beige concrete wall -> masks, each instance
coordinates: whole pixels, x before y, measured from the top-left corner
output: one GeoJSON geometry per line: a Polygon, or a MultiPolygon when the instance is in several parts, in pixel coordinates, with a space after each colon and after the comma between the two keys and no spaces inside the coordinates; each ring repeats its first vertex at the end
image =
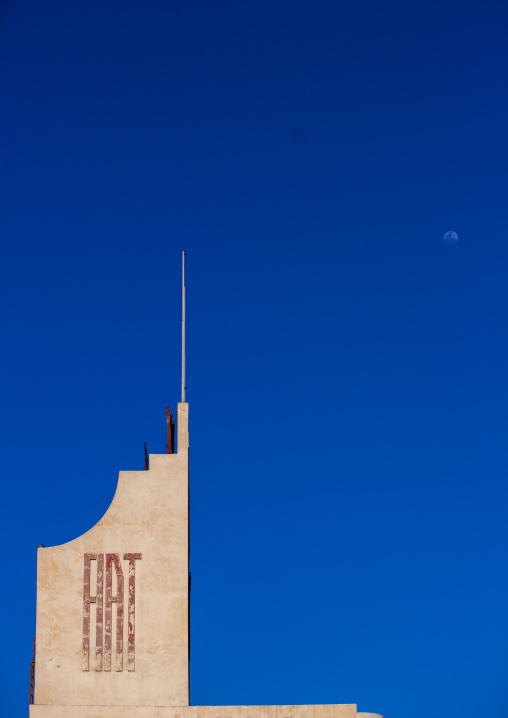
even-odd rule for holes
{"type": "MultiPolygon", "coordinates": [[[[173,455],[150,455],[149,471],[120,472],[117,489],[111,505],[101,520],[85,534],[66,544],[38,549],[37,573],[36,671],[34,715],[75,715],[65,707],[49,713],[41,706],[189,706],[188,678],[188,404],[178,404],[178,453],[173,455]],[[119,553],[125,583],[123,640],[123,671],[115,670],[115,607],[113,603],[113,653],[111,671],[95,671],[95,621],[96,605],[91,604],[90,669],[83,671],[83,629],[84,557],[86,553],[119,553]],[[127,671],[128,617],[127,613],[129,564],[122,556],[127,553],[141,553],[143,557],[135,562],[135,671],[127,671]]],[[[97,561],[92,561],[91,594],[95,596],[97,561]]],[[[90,481],[82,487],[82,492],[101,491],[91,476],[90,481]]],[[[86,716],[96,715],[87,709],[86,716]]]]}
{"type": "MultiPolygon", "coordinates": [[[[356,705],[352,704],[336,705],[282,706],[199,706],[179,709],[163,707],[133,707],[129,708],[121,707],[75,707],[70,710],[66,707],[55,707],[31,706],[30,718],[357,718],[356,705]]],[[[374,716],[374,714],[360,714],[366,716],[374,716]]]]}

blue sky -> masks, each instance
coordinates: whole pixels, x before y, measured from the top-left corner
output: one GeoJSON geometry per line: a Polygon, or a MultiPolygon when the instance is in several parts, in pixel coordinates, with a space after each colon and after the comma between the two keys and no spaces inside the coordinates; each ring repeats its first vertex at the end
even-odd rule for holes
{"type": "Polygon", "coordinates": [[[507,549],[508,461],[507,221],[508,7],[502,2],[264,2],[96,2],[8,0],[0,6],[1,237],[2,503],[4,649],[1,654],[3,715],[26,717],[31,642],[35,627],[36,547],[68,541],[94,525],[112,500],[119,469],[142,469],[144,440],[152,454],[165,451],[165,405],[177,406],[180,377],[180,251],[188,251],[188,394],[191,435],[192,632],[191,699],[194,704],[279,704],[352,702],[390,718],[505,715],[508,709],[507,549]],[[446,230],[459,233],[455,245],[442,241],[446,230]]]}

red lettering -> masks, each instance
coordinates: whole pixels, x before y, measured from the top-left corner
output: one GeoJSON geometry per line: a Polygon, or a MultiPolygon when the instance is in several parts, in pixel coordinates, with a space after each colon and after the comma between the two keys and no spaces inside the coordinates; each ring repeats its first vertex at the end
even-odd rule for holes
{"type": "Polygon", "coordinates": [[[112,625],[112,604],[117,603],[116,632],[116,671],[123,671],[123,619],[124,597],[124,582],[123,573],[120,562],[119,554],[108,554],[106,556],[105,604],[105,626],[104,649],[104,671],[111,671],[112,625]],[[116,596],[112,596],[113,565],[114,564],[117,581],[117,591],[116,596]]]}
{"type": "Polygon", "coordinates": [[[84,555],[84,581],[83,604],[83,641],[82,658],[83,662],[82,671],[89,671],[89,651],[90,629],[90,603],[95,603],[96,597],[90,597],[90,584],[91,562],[92,560],[96,560],[98,554],[89,553],[84,555]]]}
{"type": "Polygon", "coordinates": [[[129,562],[129,575],[128,598],[128,644],[127,667],[128,671],[135,671],[135,561],[142,558],[142,553],[127,553],[122,557],[129,562]]]}
{"type": "MultiPolygon", "coordinates": [[[[90,647],[90,603],[96,603],[95,671],[111,672],[112,634],[112,604],[116,603],[116,650],[115,661],[116,671],[123,671],[124,592],[124,578],[119,553],[106,553],[105,577],[104,576],[104,554],[86,553],[84,557],[83,622],[82,671],[89,671],[90,647]],[[90,596],[91,574],[91,561],[97,561],[97,587],[95,596],[90,596]],[[116,595],[112,596],[113,588],[113,565],[116,577],[116,595]],[[105,578],[105,612],[104,609],[104,578],[105,578]]],[[[128,563],[129,582],[128,587],[128,616],[127,671],[135,671],[135,561],[141,559],[141,553],[127,553],[122,556],[128,563]]]]}

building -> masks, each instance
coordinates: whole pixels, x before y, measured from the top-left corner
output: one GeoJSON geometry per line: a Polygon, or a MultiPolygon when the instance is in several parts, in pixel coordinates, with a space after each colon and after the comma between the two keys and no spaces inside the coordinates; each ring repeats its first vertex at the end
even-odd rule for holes
{"type": "MultiPolygon", "coordinates": [[[[65,544],[38,548],[35,692],[29,718],[381,718],[373,713],[358,713],[355,704],[291,706],[189,706],[189,461],[188,405],[185,401],[185,354],[183,349],[182,398],[177,415],[177,451],[173,454],[172,419],[168,415],[168,454],[150,455],[148,465],[144,471],[121,471],[114,499],[102,519],[85,534],[65,544]]],[[[82,487],[83,492],[98,490],[92,483],[82,487]]],[[[182,331],[185,338],[185,312],[182,331]]]]}

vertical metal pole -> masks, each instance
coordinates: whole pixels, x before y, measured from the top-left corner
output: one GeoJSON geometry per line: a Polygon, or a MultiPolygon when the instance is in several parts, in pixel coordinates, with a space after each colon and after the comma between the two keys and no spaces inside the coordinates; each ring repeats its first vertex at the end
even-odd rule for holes
{"type": "Polygon", "coordinates": [[[185,253],[186,252],[182,251],[182,374],[181,399],[182,403],[185,403],[185,368],[186,370],[185,361],[185,291],[186,293],[185,284],[184,272],[185,266],[185,253]]]}

